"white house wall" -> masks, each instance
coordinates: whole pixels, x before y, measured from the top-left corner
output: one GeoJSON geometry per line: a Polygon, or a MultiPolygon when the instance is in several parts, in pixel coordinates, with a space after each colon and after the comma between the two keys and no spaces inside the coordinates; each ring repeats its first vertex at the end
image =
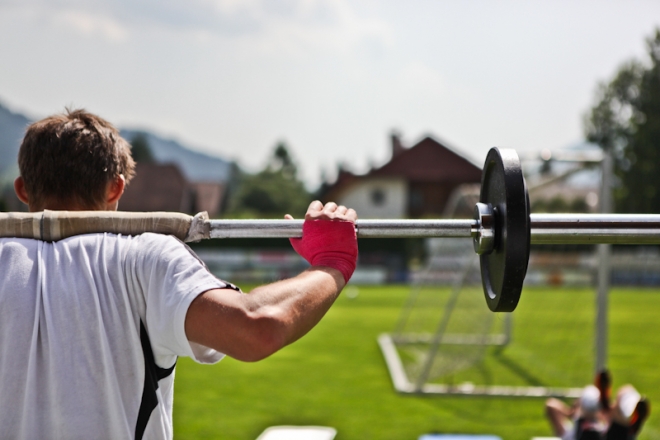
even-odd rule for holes
{"type": "Polygon", "coordinates": [[[357,210],[359,218],[366,219],[375,219],[379,218],[386,219],[396,219],[405,218],[407,214],[407,182],[403,179],[393,178],[388,179],[365,179],[355,183],[346,189],[335,202],[357,210]],[[378,197],[378,193],[382,194],[382,198],[378,197]]]}

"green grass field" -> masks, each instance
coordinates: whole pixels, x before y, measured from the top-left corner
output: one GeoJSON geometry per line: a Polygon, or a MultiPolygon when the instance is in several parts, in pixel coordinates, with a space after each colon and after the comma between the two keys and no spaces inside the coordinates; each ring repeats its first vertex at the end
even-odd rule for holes
{"type": "MultiPolygon", "coordinates": [[[[198,365],[188,359],[180,359],[176,374],[174,417],[175,439],[209,438],[247,440],[254,439],[268,426],[285,424],[333,426],[338,430],[337,440],[366,439],[416,439],[422,434],[431,432],[496,434],[507,440],[524,439],[551,434],[543,414],[543,399],[407,396],[398,394],[393,390],[385,363],[376,341],[378,334],[392,331],[410,289],[406,286],[361,287],[357,299],[342,296],[320,324],[301,340],[264,361],[248,365],[228,358],[213,366],[198,365]]],[[[526,289],[514,317],[514,342],[497,356],[489,355],[476,369],[487,381],[507,373],[520,383],[556,385],[556,381],[590,380],[592,373],[593,289],[526,289]],[[553,336],[564,331],[581,341],[577,347],[564,343],[561,348],[552,345],[553,336]],[[575,371],[575,377],[563,376],[561,369],[546,367],[553,362],[575,371]],[[525,356],[533,344],[544,344],[540,355],[525,356]],[[569,314],[571,325],[559,325],[557,317],[569,314]]],[[[654,403],[660,404],[660,372],[657,349],[660,345],[660,291],[648,289],[613,289],[610,301],[610,327],[609,362],[616,387],[628,382],[633,384],[654,403]]],[[[660,417],[652,414],[639,439],[660,439],[660,417]]]]}

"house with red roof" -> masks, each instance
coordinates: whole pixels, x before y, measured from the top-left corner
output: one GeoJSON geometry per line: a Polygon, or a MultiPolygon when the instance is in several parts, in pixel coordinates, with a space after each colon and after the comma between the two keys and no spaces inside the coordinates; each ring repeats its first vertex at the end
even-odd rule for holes
{"type": "Polygon", "coordinates": [[[187,181],[177,164],[138,163],[136,167],[136,173],[134,178],[127,186],[123,196],[119,203],[119,209],[123,211],[141,211],[145,212],[152,211],[191,212],[193,200],[192,195],[187,181]]]}
{"type": "Polygon", "coordinates": [[[136,166],[136,175],[127,187],[122,198],[119,203],[119,209],[123,211],[168,211],[194,214],[200,211],[206,211],[212,216],[216,216],[221,212],[226,186],[218,182],[191,182],[186,178],[178,164],[170,163],[146,163],[138,162],[136,166]]]}
{"type": "Polygon", "coordinates": [[[444,216],[446,206],[453,192],[467,184],[479,184],[481,180],[481,168],[467,157],[430,136],[426,137],[410,148],[404,148],[397,133],[393,133],[391,137],[392,157],[387,163],[362,175],[357,175],[347,171],[340,171],[336,181],[325,188],[321,197],[324,202],[331,200],[347,206],[357,208],[360,218],[377,218],[386,219],[409,218],[436,218],[444,216]]]}

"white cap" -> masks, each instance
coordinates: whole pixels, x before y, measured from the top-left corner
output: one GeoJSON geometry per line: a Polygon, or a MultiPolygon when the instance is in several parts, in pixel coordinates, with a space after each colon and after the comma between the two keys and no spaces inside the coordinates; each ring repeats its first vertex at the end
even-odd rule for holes
{"type": "Polygon", "coordinates": [[[593,413],[597,412],[599,408],[600,392],[598,388],[593,385],[588,385],[583,389],[582,394],[580,398],[580,406],[581,410],[585,413],[593,413]]]}

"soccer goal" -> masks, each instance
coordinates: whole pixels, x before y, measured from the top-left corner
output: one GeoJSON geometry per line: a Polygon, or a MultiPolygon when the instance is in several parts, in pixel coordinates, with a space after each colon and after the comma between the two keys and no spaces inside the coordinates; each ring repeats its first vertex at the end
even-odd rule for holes
{"type": "MultiPolygon", "coordinates": [[[[594,280],[610,276],[607,270],[596,271],[603,261],[601,252],[593,247],[567,246],[532,250],[524,293],[514,314],[494,314],[484,305],[478,260],[469,241],[446,239],[430,239],[429,244],[429,261],[426,268],[414,278],[410,294],[394,330],[379,337],[379,344],[383,353],[395,388],[400,393],[489,395],[493,396],[578,397],[585,384],[590,383],[595,367],[604,365],[606,334],[603,307],[595,307],[594,280]]],[[[581,172],[593,170],[580,164],[601,161],[580,159],[565,160],[570,163],[556,174],[531,184],[529,192],[553,190],[575,194],[579,184],[568,181],[581,172]]],[[[448,205],[452,210],[445,215],[454,215],[466,206],[473,206],[477,189],[465,188],[455,194],[448,205]]]]}
{"type": "Polygon", "coordinates": [[[378,341],[386,361],[394,387],[399,393],[545,397],[578,397],[583,386],[591,381],[593,372],[594,310],[594,291],[591,285],[595,263],[593,250],[587,249],[547,253],[533,253],[530,262],[530,278],[515,314],[493,314],[484,303],[477,258],[470,245],[461,240],[438,239],[431,242],[429,264],[415,279],[410,294],[393,331],[380,336],[378,341]]]}

